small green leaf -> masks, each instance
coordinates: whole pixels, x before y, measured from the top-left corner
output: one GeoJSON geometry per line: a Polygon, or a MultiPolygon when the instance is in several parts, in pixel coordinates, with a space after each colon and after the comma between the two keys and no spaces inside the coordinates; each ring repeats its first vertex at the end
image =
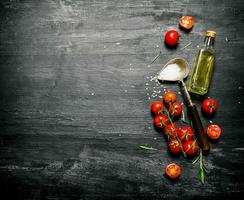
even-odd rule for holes
{"type": "Polygon", "coordinates": [[[202,163],[203,170],[207,173],[208,172],[206,166],[205,167],[204,163],[202,163]]]}
{"type": "Polygon", "coordinates": [[[154,58],[150,64],[150,65],[154,63],[159,57],[161,55],[161,51],[159,51],[159,52],[154,58]]]}
{"type": "Polygon", "coordinates": [[[156,148],[144,146],[145,145],[140,145],[139,147],[146,150],[158,150],[156,148]]]}
{"type": "Polygon", "coordinates": [[[200,167],[199,174],[202,185],[203,184],[205,183],[205,173],[203,169],[201,168],[200,167]]]}
{"type": "Polygon", "coordinates": [[[199,161],[200,157],[198,156],[192,163],[193,165],[197,162],[199,161]]]}
{"type": "Polygon", "coordinates": [[[186,120],[182,120],[183,122],[184,123],[188,125],[190,125],[190,122],[186,120]]]}
{"type": "Polygon", "coordinates": [[[182,48],[180,49],[183,50],[190,46],[192,43],[191,42],[189,43],[182,48]]]}
{"type": "Polygon", "coordinates": [[[182,122],[187,124],[190,125],[190,122],[186,120],[184,110],[182,110],[182,115],[181,120],[184,121],[182,122]]]}

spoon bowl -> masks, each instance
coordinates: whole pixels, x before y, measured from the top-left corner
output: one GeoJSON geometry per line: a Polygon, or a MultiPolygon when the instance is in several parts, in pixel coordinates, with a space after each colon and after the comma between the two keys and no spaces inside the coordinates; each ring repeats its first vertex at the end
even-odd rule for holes
{"type": "Polygon", "coordinates": [[[157,79],[161,81],[182,81],[188,76],[190,69],[189,71],[189,66],[188,62],[185,59],[178,57],[167,62],[161,70],[158,75],[157,79]]]}

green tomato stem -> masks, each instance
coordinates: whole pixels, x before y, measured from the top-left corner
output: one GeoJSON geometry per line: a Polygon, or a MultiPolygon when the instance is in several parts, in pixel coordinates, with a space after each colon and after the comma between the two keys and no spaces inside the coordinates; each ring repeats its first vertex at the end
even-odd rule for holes
{"type": "MultiPolygon", "coordinates": [[[[176,137],[179,142],[182,152],[184,157],[186,158],[186,155],[184,150],[180,139],[176,133],[176,137]]],[[[171,118],[167,109],[166,107],[165,109],[164,109],[170,122],[170,124],[173,124],[173,122],[171,118]]]]}

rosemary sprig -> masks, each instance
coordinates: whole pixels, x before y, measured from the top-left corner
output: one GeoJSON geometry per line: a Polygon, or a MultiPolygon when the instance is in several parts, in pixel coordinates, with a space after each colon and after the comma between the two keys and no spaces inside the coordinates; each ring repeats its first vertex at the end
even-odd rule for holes
{"type": "Polygon", "coordinates": [[[156,148],[144,146],[145,145],[140,145],[139,147],[146,150],[158,150],[156,148]]]}
{"type": "Polygon", "coordinates": [[[199,155],[192,163],[192,164],[196,164],[199,160],[199,177],[202,184],[206,183],[205,182],[206,175],[207,171],[206,166],[205,168],[202,152],[202,151],[201,149],[199,155]]]}
{"type": "Polygon", "coordinates": [[[153,64],[159,57],[160,56],[162,52],[160,50],[158,54],[157,54],[149,65],[153,64]]]}
{"type": "Polygon", "coordinates": [[[192,43],[190,41],[189,43],[185,45],[185,46],[180,49],[183,50],[190,46],[192,43]]]}

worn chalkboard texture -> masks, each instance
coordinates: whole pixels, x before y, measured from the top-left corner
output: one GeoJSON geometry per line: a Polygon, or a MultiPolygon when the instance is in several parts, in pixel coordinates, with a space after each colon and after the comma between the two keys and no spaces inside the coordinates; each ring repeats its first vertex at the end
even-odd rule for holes
{"type": "MultiPolygon", "coordinates": [[[[1,0],[0,5],[0,199],[21,199],[25,200],[54,199],[79,199],[83,200],[104,199],[194,199],[212,199],[241,196],[244,190],[243,160],[244,146],[244,120],[243,116],[244,94],[244,0],[124,0],[1,0]],[[180,90],[178,85],[165,83],[159,85],[152,79],[168,60],[177,56],[183,57],[192,65],[193,58],[204,39],[204,32],[209,29],[217,31],[215,44],[216,58],[214,73],[208,96],[215,98],[218,102],[218,112],[211,118],[207,118],[200,113],[204,127],[211,123],[218,123],[224,129],[221,139],[212,146],[211,153],[204,157],[208,172],[204,186],[198,179],[198,165],[193,166],[190,160],[171,156],[168,152],[166,140],[161,133],[155,130],[149,108],[153,100],[160,100],[164,90],[174,90],[178,94],[180,90]],[[182,166],[182,174],[179,180],[175,182],[169,181],[164,175],[165,166],[174,161],[182,166]],[[163,36],[168,29],[177,29],[180,34],[180,40],[177,48],[169,49],[164,45],[163,36]],[[196,21],[194,28],[188,33],[178,29],[178,19],[183,15],[193,15],[196,21]],[[140,149],[139,145],[147,145],[159,150],[151,151],[140,149]],[[161,49],[162,54],[153,64],[149,64],[161,49]],[[182,50],[190,41],[191,45],[182,50]]],[[[203,98],[193,97],[199,111],[203,98]]],[[[183,101],[179,93],[179,102],[183,101]]],[[[180,118],[177,123],[182,124],[180,118]]]]}

